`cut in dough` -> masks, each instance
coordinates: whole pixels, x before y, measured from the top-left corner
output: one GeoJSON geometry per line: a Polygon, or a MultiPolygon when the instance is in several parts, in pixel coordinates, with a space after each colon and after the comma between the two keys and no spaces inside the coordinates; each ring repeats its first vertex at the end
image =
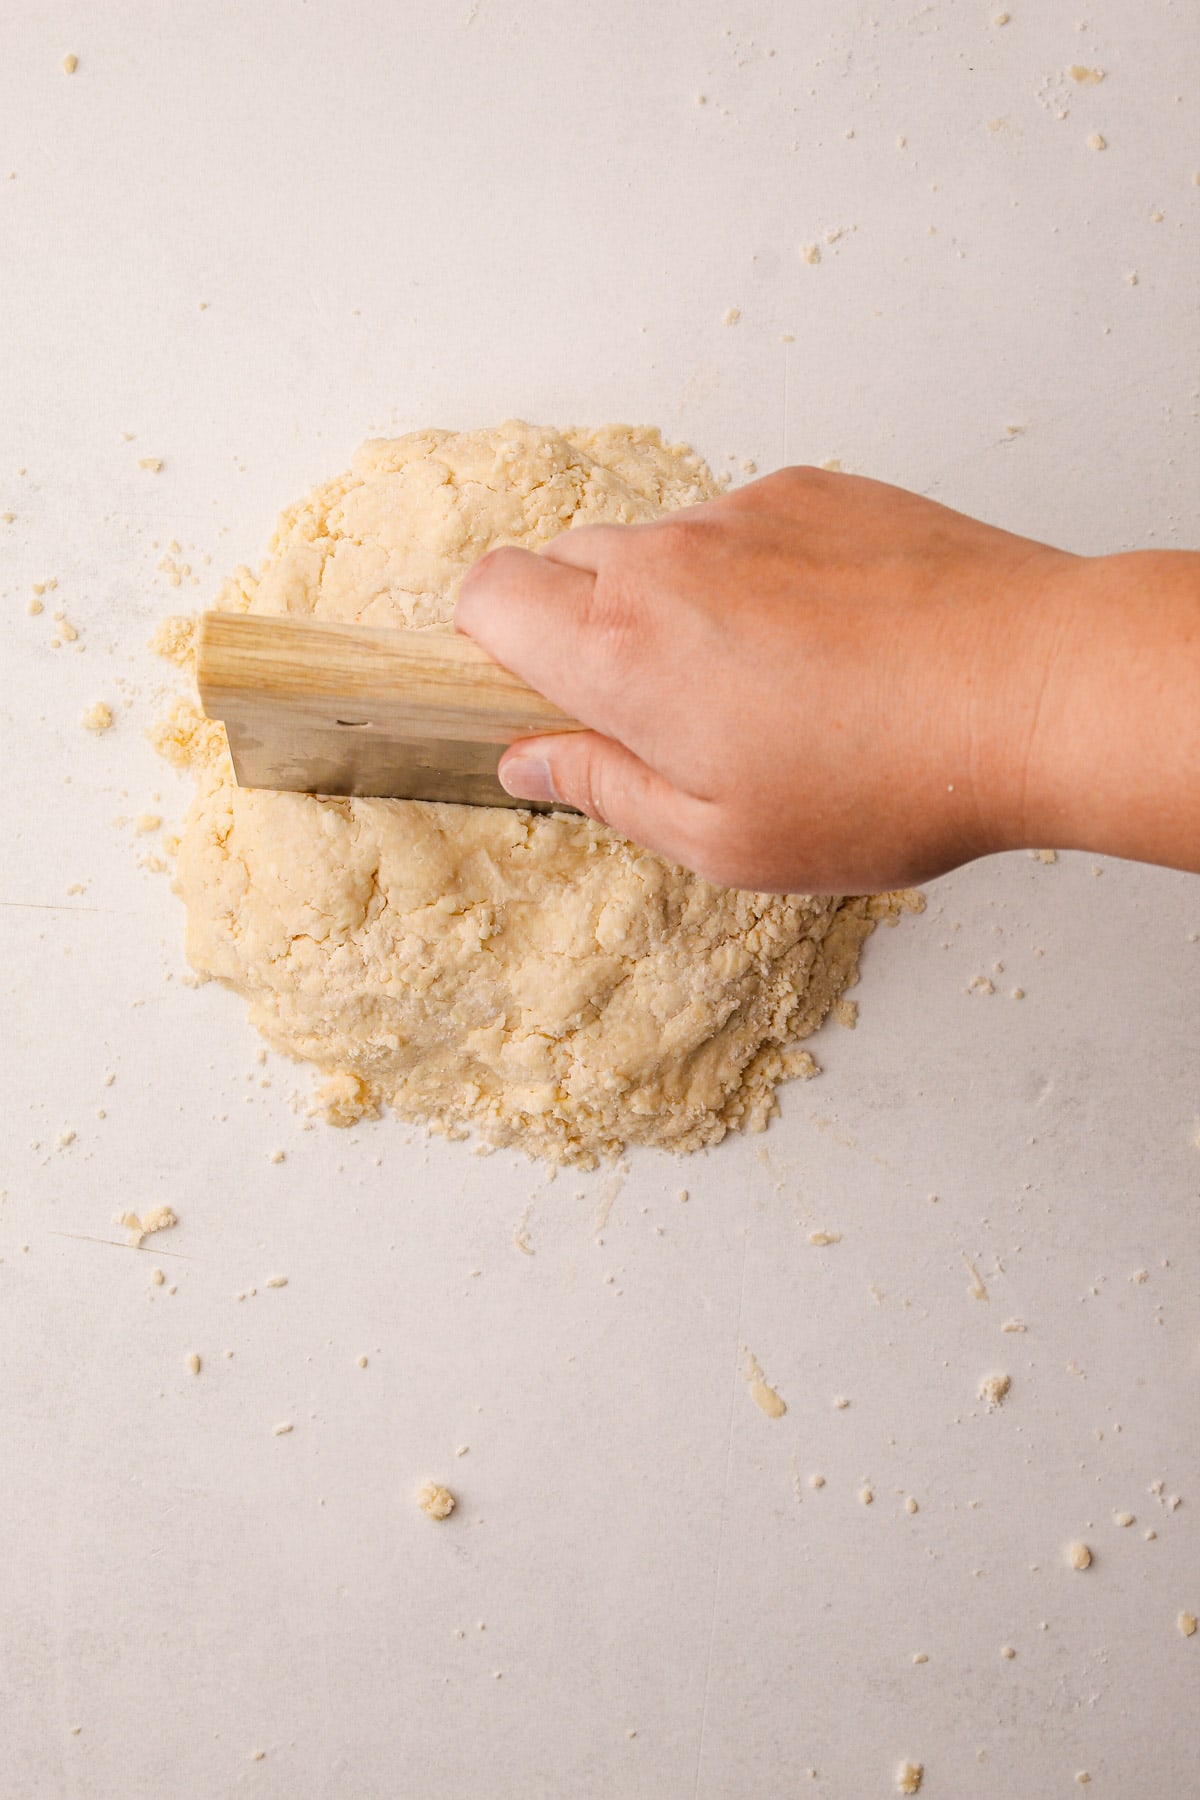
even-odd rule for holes
{"type": "MultiPolygon", "coordinates": [[[[633,1142],[690,1151],[719,1141],[729,1129],[762,1129],[773,1110],[776,1083],[816,1067],[794,1044],[811,1033],[855,976],[859,949],[878,917],[895,915],[911,899],[770,896],[717,888],[580,817],[383,800],[333,800],[236,788],[221,731],[183,699],[153,733],[162,752],[197,771],[198,789],[183,835],[176,883],[188,912],[187,953],[195,969],[245,996],[252,1021],[274,1047],[318,1066],[330,1122],[349,1125],[388,1104],[403,1118],[547,1158],[588,1164],[633,1142]]],[[[465,569],[497,543],[537,549],[576,523],[646,521],[719,491],[703,462],[648,428],[555,431],[518,422],[463,434],[432,430],[364,444],[347,470],[283,514],[258,576],[240,569],[218,600],[223,608],[425,630],[448,629],[465,569]]],[[[187,633],[170,620],[160,635],[166,653],[185,662],[187,633]]]]}

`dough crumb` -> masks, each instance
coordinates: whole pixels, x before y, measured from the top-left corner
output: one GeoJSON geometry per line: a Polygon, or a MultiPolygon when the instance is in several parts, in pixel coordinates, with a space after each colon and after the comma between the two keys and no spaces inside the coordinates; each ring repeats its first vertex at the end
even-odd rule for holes
{"type": "Polygon", "coordinates": [[[832,1232],[825,1230],[818,1230],[809,1234],[809,1244],[818,1247],[825,1247],[835,1245],[842,1241],[842,1234],[838,1232],[832,1232]]]}
{"type": "Polygon", "coordinates": [[[1087,139],[1087,146],[1094,151],[1102,151],[1108,148],[1107,141],[1102,134],[1096,132],[1089,135],[1087,139]]]}
{"type": "Polygon", "coordinates": [[[202,1363],[200,1355],[194,1351],[187,1357],[187,1366],[193,1375],[198,1375],[201,1371],[202,1363]]]}
{"type": "Polygon", "coordinates": [[[272,1429],[273,1435],[279,1437],[292,1433],[294,1426],[292,1422],[285,1421],[276,1424],[272,1429]]]}
{"type": "Polygon", "coordinates": [[[918,1793],[922,1783],[924,1771],[924,1765],[906,1760],[898,1766],[896,1773],[896,1785],[898,1792],[904,1795],[913,1795],[918,1793]]]}
{"type": "Polygon", "coordinates": [[[133,1247],[138,1248],[146,1236],[172,1228],[178,1223],[177,1215],[169,1205],[160,1205],[152,1208],[140,1218],[136,1212],[126,1211],[118,1214],[115,1222],[132,1233],[133,1247]]]}
{"type": "Polygon", "coordinates": [[[969,1296],[977,1300],[986,1301],[990,1298],[984,1282],[973,1262],[968,1258],[965,1252],[961,1254],[968,1271],[972,1277],[972,1285],[968,1290],[969,1296]]]}
{"type": "Polygon", "coordinates": [[[1078,84],[1085,85],[1097,85],[1105,79],[1105,71],[1099,68],[1092,68],[1077,64],[1070,65],[1067,72],[1072,80],[1078,84]]]}
{"type": "Polygon", "coordinates": [[[162,1286],[165,1281],[165,1276],[162,1269],[157,1267],[151,1270],[151,1282],[156,1286],[162,1286]]]}
{"type": "Polygon", "coordinates": [[[161,621],[151,640],[150,646],[155,653],[179,667],[188,670],[194,668],[196,652],[195,640],[196,622],[194,617],[187,615],[170,615],[161,621]]]}
{"type": "Polygon", "coordinates": [[[814,1473],[809,1476],[808,1481],[808,1485],[810,1489],[817,1490],[823,1488],[826,1484],[825,1478],[822,1474],[814,1473]]]}
{"type": "Polygon", "coordinates": [[[113,724],[113,716],[110,708],[105,702],[97,701],[82,713],[80,723],[84,729],[98,734],[109,730],[113,724]]]}
{"type": "Polygon", "coordinates": [[[874,1497],[873,1491],[869,1486],[865,1486],[860,1489],[858,1497],[861,1504],[865,1506],[869,1506],[873,1503],[874,1497]]]}
{"type": "Polygon", "coordinates": [[[1129,1512],[1118,1512],[1114,1514],[1114,1522],[1118,1527],[1125,1528],[1131,1527],[1136,1521],[1135,1515],[1129,1512]]]}
{"type": "Polygon", "coordinates": [[[429,1517],[440,1520],[447,1518],[454,1510],[456,1503],[454,1495],[445,1487],[430,1481],[422,1485],[417,1494],[417,1505],[429,1517]]]}
{"type": "Polygon", "coordinates": [[[725,312],[722,319],[722,323],[726,326],[733,326],[741,319],[741,309],[736,307],[730,307],[725,312]]]}
{"type": "Polygon", "coordinates": [[[981,1383],[978,1396],[985,1401],[989,1412],[997,1409],[1002,1406],[1011,1388],[1011,1377],[1003,1372],[986,1377],[981,1383]]]}
{"type": "Polygon", "coordinates": [[[802,256],[805,263],[811,265],[818,265],[821,260],[821,253],[820,246],[816,243],[807,243],[802,246],[802,256]]]}
{"type": "Polygon", "coordinates": [[[1177,1628],[1182,1635],[1189,1638],[1197,1634],[1198,1624],[1196,1615],[1190,1611],[1180,1611],[1177,1620],[1177,1628]]]}
{"type": "Polygon", "coordinates": [[[1091,1550],[1084,1542],[1076,1541],[1069,1545],[1066,1552],[1067,1561],[1072,1569],[1079,1571],[1085,1570],[1091,1566],[1093,1559],[1091,1550]]]}
{"type": "Polygon", "coordinates": [[[1059,855],[1055,849],[1036,849],[1029,852],[1030,856],[1041,863],[1047,865],[1056,863],[1059,855]]]}
{"type": "Polygon", "coordinates": [[[75,73],[78,67],[78,57],[73,53],[68,53],[63,58],[61,64],[62,71],[67,75],[71,75],[75,73]]]}
{"type": "Polygon", "coordinates": [[[1016,1655],[1016,1649],[1010,1645],[1006,1645],[1001,1648],[1000,1654],[1003,1659],[1010,1660],[1014,1659],[1016,1655]]]}
{"type": "Polygon", "coordinates": [[[923,1665],[928,1663],[929,1659],[927,1653],[919,1652],[914,1654],[912,1660],[915,1665],[923,1665]]]}
{"type": "Polygon", "coordinates": [[[134,823],[134,830],[136,835],[145,835],[155,832],[161,827],[162,819],[160,815],[149,813],[143,813],[136,816],[134,823]]]}
{"type": "Polygon", "coordinates": [[[160,472],[164,466],[163,459],[149,456],[139,459],[138,464],[139,468],[156,474],[160,472]]]}
{"type": "Polygon", "coordinates": [[[340,1128],[348,1128],[363,1121],[377,1118],[380,1113],[380,1099],[370,1083],[349,1072],[334,1075],[319,1086],[314,1095],[311,1113],[321,1116],[328,1124],[340,1128]]]}
{"type": "Polygon", "coordinates": [[[1007,25],[1010,21],[1011,15],[1007,11],[1003,11],[994,15],[993,24],[999,27],[1007,25]]]}
{"type": "Polygon", "coordinates": [[[286,1152],[281,1148],[276,1148],[268,1153],[268,1161],[274,1165],[282,1164],[286,1159],[286,1152]]]}
{"type": "Polygon", "coordinates": [[[513,1231],[512,1240],[515,1247],[523,1254],[529,1257],[535,1256],[536,1252],[529,1238],[528,1231],[530,1218],[532,1210],[532,1203],[525,1208],[521,1218],[513,1231]]]}
{"type": "Polygon", "coordinates": [[[763,1413],[769,1418],[775,1419],[784,1415],[787,1409],[785,1401],[767,1382],[763,1371],[752,1353],[746,1350],[744,1374],[750,1388],[752,1398],[763,1413]]]}
{"type": "Polygon", "coordinates": [[[1025,1333],[1027,1328],[1024,1322],[1016,1318],[1011,1318],[1003,1323],[1000,1330],[1005,1333],[1025,1333]]]}
{"type": "Polygon", "coordinates": [[[219,722],[208,719],[193,700],[182,698],[172,704],[165,715],[148,728],[147,738],[159,755],[179,770],[191,770],[214,762],[227,753],[224,729],[219,722]]]}
{"type": "Polygon", "coordinates": [[[856,1028],[858,1017],[858,1002],[842,998],[835,1002],[832,1012],[832,1016],[839,1025],[846,1029],[852,1030],[856,1028]]]}
{"type": "Polygon", "coordinates": [[[1134,1271],[1130,1278],[1131,1282],[1141,1285],[1148,1281],[1148,1271],[1144,1268],[1134,1271]]]}
{"type": "Polygon", "coordinates": [[[359,1355],[356,1360],[356,1364],[358,1368],[363,1369],[367,1368],[368,1364],[368,1359],[366,1355],[359,1355]]]}
{"type": "Polygon", "coordinates": [[[288,1278],[285,1276],[274,1276],[267,1279],[263,1286],[269,1289],[285,1288],[288,1284],[288,1278]]]}
{"type": "Polygon", "coordinates": [[[905,1511],[910,1515],[915,1515],[919,1510],[919,1505],[915,1497],[910,1496],[905,1499],[905,1511]]]}

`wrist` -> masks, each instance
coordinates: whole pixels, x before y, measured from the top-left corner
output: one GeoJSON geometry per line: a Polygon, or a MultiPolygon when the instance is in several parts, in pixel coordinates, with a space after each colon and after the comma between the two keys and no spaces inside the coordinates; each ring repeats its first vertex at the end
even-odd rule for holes
{"type": "Polygon", "coordinates": [[[1200,839],[1200,555],[1176,551],[1135,551],[1088,559],[1051,552],[1052,561],[1035,566],[1015,608],[1010,654],[1021,673],[1014,684],[1004,743],[1000,745],[996,849],[1052,845],[1195,868],[1200,839]]]}
{"type": "Polygon", "coordinates": [[[1039,545],[1016,570],[1000,575],[1001,593],[991,592],[982,603],[982,678],[978,683],[972,721],[970,759],[983,846],[978,855],[1068,842],[1065,816],[1073,795],[1065,770],[1064,704],[1090,604],[1093,560],[1039,545]]]}

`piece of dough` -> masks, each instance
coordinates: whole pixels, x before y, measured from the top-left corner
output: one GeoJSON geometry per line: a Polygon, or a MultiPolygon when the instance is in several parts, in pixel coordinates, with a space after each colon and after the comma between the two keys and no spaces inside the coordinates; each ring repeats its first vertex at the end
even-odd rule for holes
{"type": "MultiPolygon", "coordinates": [[[[855,974],[859,949],[875,918],[898,909],[901,899],[782,897],[719,889],[582,818],[396,801],[332,800],[236,788],[221,732],[184,700],[155,732],[163,752],[196,768],[199,788],[183,834],[176,885],[188,908],[187,955],[198,973],[220,979],[247,998],[252,1021],[276,1048],[312,1062],[329,1077],[318,1098],[332,1123],[350,1124],[388,1104],[404,1118],[559,1161],[590,1163],[633,1142],[694,1151],[733,1129],[764,1127],[783,1076],[814,1071],[811,1058],[789,1046],[811,1033],[855,974]]],[[[646,428],[559,431],[512,422],[497,429],[458,433],[432,430],[364,444],[350,468],[283,514],[258,577],[241,569],[222,593],[222,607],[420,629],[448,628],[464,570],[500,542],[537,548],[575,523],[643,521],[714,495],[718,486],[697,456],[646,428]]],[[[166,626],[163,646],[180,661],[180,631],[166,626]]]]}

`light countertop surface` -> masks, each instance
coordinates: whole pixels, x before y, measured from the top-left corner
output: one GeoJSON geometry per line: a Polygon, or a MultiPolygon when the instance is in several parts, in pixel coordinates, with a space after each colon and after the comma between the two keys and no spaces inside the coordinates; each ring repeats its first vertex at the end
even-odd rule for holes
{"type": "Polygon", "coordinates": [[[734,475],[828,457],[1081,552],[1200,542],[1197,442],[1200,20],[1184,0],[1013,0],[847,3],[272,0],[47,4],[8,17],[0,73],[0,692],[6,780],[0,793],[0,1440],[5,1548],[0,1586],[0,1790],[21,1800],[409,1800],[884,1800],[904,1759],[924,1765],[923,1800],[1143,1800],[1193,1789],[1200,1650],[1176,1619],[1200,1608],[1200,881],[1083,856],[991,859],[930,887],[926,914],[875,934],[864,956],[859,1025],[811,1040],[824,1073],[787,1089],[771,1130],[683,1162],[651,1153],[585,1176],[435,1141],[390,1120],[344,1133],[304,1125],[311,1073],[258,1051],[236,997],[187,984],[180,909],[137,814],[180,821],[188,793],[143,737],[171,682],[146,645],[161,615],[210,602],[224,572],[260,558],[278,508],[341,467],[364,435],[504,420],[654,422],[734,475]],[[113,1216],[164,1202],[180,1224],[135,1252],[113,1216]],[[426,1478],[458,1493],[455,1515],[436,1525],[413,1502],[426,1478]],[[749,1351],[788,1406],[767,1419],[742,1376],[749,1351]],[[172,539],[192,572],[176,590],[158,566],[172,539]],[[77,722],[101,698],[118,724],[98,739],[77,722]],[[991,1374],[1012,1378],[999,1409],[978,1396],[991,1374]]]}

